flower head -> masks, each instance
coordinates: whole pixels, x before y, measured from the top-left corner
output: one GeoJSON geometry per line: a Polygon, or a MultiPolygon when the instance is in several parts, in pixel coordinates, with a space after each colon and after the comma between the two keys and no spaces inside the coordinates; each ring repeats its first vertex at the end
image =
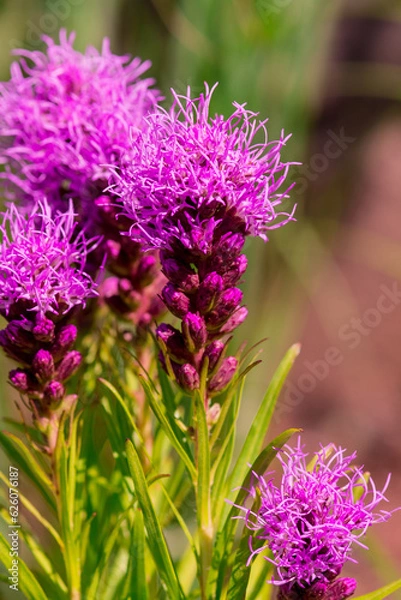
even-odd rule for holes
{"type": "Polygon", "coordinates": [[[366,477],[361,469],[352,465],[357,453],[347,456],[342,448],[332,445],[317,452],[308,467],[307,460],[308,454],[304,452],[299,438],[296,448],[286,446],[278,455],[283,471],[281,483],[277,485],[269,478],[255,474],[256,484],[250,491],[252,498],[259,498],[259,507],[251,509],[240,507],[245,513],[245,525],[256,532],[256,539],[266,543],[252,552],[250,559],[256,554],[268,548],[272,556],[267,558],[276,568],[277,576],[269,582],[281,586],[281,598],[310,597],[321,588],[331,593],[333,589],[344,590],[343,598],[347,597],[344,592],[355,589],[350,579],[337,579],[346,561],[351,560],[356,562],[351,555],[353,543],[364,547],[361,540],[370,526],[388,519],[391,513],[383,510],[377,510],[377,504],[386,499],[384,495],[389,479],[381,492],[377,490],[372,480],[366,477]]]}
{"type": "Polygon", "coordinates": [[[108,175],[107,164],[116,164],[120,156],[128,151],[130,126],[138,125],[143,116],[157,101],[159,93],[150,89],[153,79],[139,79],[151,64],[147,61],[142,63],[138,58],[131,60],[129,56],[118,56],[111,53],[108,38],[104,39],[101,53],[91,46],[82,54],[73,48],[74,34],[68,36],[62,29],[59,45],[45,35],[46,52],[19,50],[14,52],[20,59],[11,66],[11,81],[0,84],[0,135],[1,145],[0,160],[8,166],[3,177],[14,184],[29,198],[41,199],[45,195],[52,206],[60,207],[60,201],[71,198],[82,201],[95,199],[107,185],[108,175]]]}
{"type": "Polygon", "coordinates": [[[268,141],[266,121],[258,122],[256,114],[235,102],[233,114],[227,119],[220,115],[210,116],[210,104],[213,91],[206,86],[206,92],[196,99],[181,96],[173,91],[174,101],[169,111],[159,108],[146,118],[146,127],[132,132],[132,157],[117,174],[119,181],[117,189],[123,200],[128,215],[133,221],[131,235],[150,247],[170,248],[177,239],[186,247],[208,255],[217,236],[222,234],[221,225],[228,215],[231,221],[228,230],[265,237],[266,230],[280,226],[292,219],[292,214],[278,208],[287,194],[281,187],[290,166],[282,161],[280,153],[288,138],[283,133],[279,141],[268,141]],[[263,135],[262,141],[257,141],[257,134],[263,135]]]}
{"type": "Polygon", "coordinates": [[[77,232],[72,203],[66,213],[58,212],[53,216],[47,201],[37,202],[29,215],[23,214],[13,205],[4,213],[0,230],[2,237],[0,248],[0,313],[7,316],[12,306],[18,303],[27,309],[41,314],[52,313],[60,316],[75,306],[84,304],[87,299],[96,295],[96,284],[85,271],[86,256],[96,245],[97,239],[86,240],[83,232],[77,232]]]}

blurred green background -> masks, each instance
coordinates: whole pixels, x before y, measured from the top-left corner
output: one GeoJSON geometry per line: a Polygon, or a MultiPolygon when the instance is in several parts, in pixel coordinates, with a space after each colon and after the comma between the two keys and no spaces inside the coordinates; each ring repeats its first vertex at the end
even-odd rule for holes
{"type": "MultiPolygon", "coordinates": [[[[83,50],[88,44],[100,47],[103,36],[110,37],[113,51],[152,59],[152,75],[168,100],[170,86],[184,94],[188,84],[197,95],[205,82],[219,82],[212,109],[228,114],[232,101],[247,102],[249,108],[269,118],[269,135],[276,138],[282,129],[293,135],[284,153],[287,160],[303,162],[304,167],[294,167],[290,180],[298,183],[291,196],[298,205],[296,222],[272,233],[268,244],[251,239],[246,246],[250,264],[244,288],[250,316],[235,340],[255,343],[266,336],[269,340],[263,344],[263,365],[251,373],[246,391],[242,423],[245,430],[274,369],[287,346],[300,340],[304,348],[289,385],[285,389],[274,425],[274,433],[290,425],[303,427],[308,448],[334,441],[356,450],[381,486],[389,469],[395,473],[389,495],[393,507],[401,504],[401,362],[399,349],[401,338],[401,310],[397,292],[401,274],[401,114],[401,1],[357,0],[350,2],[307,0],[0,0],[0,73],[7,80],[12,48],[40,49],[42,33],[57,38],[61,26],[77,32],[76,48],[83,50]]],[[[375,565],[361,555],[361,564],[349,573],[358,576],[360,594],[401,575],[401,518],[396,514],[390,524],[379,527],[375,565]]],[[[0,390],[3,416],[11,411],[12,394],[6,384],[7,363],[1,358],[0,390]]]]}

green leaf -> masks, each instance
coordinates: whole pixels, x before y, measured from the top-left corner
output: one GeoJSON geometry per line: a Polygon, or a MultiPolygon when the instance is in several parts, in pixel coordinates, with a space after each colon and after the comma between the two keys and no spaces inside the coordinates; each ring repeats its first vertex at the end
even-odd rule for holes
{"type": "Polygon", "coordinates": [[[401,589],[401,579],[400,579],[375,591],[361,596],[356,597],[354,600],[382,600],[389,597],[393,593],[401,589]]]}
{"type": "Polygon", "coordinates": [[[299,344],[294,344],[288,351],[280,364],[273,377],[252,424],[244,444],[230,476],[228,484],[228,489],[233,489],[240,486],[248,470],[248,465],[254,461],[258,455],[265,439],[278,398],[289,372],[300,350],[299,344]]]}
{"type": "Polygon", "coordinates": [[[56,511],[56,504],[53,484],[50,479],[32,453],[22,441],[12,433],[0,431],[0,444],[7,455],[14,465],[18,467],[23,473],[25,473],[36,486],[51,507],[56,511]]]}
{"type": "Polygon", "coordinates": [[[197,476],[196,471],[190,451],[189,447],[185,439],[181,441],[182,432],[176,431],[171,424],[162,408],[154,397],[154,396],[147,382],[142,378],[141,378],[145,393],[151,408],[174,448],[184,463],[193,481],[195,481],[197,476]]]}
{"type": "Polygon", "coordinates": [[[132,414],[127,405],[120,394],[113,385],[109,382],[102,378],[99,378],[100,383],[101,383],[110,391],[121,407],[127,419],[127,420],[138,437],[139,441],[143,444],[143,439],[141,434],[133,418],[132,414]]]}
{"type": "MultiPolygon", "coordinates": [[[[231,575],[232,568],[237,569],[236,565],[242,560],[241,556],[233,555],[233,548],[236,530],[238,526],[239,520],[233,518],[238,510],[235,505],[243,506],[245,500],[252,481],[253,472],[263,474],[267,469],[279,450],[299,429],[289,429],[274,439],[259,455],[248,470],[243,480],[234,502],[225,520],[224,525],[218,533],[213,554],[213,567],[218,572],[217,581],[216,597],[223,598],[223,589],[229,580],[231,575]]],[[[244,531],[244,535],[250,535],[244,531]]],[[[249,577],[249,573],[244,576],[249,577]]]]}
{"type": "MultiPolygon", "coordinates": [[[[18,556],[19,588],[22,593],[26,596],[27,600],[49,600],[33,573],[27,566],[23,560],[18,556]]],[[[0,532],[0,560],[8,570],[11,566],[10,547],[7,541],[0,532]]]]}
{"type": "Polygon", "coordinates": [[[137,451],[131,441],[127,441],[126,446],[126,450],[129,466],[134,483],[138,502],[140,507],[143,512],[144,520],[148,538],[148,544],[161,578],[171,598],[178,599],[183,597],[173,564],[169,550],[150,498],[144,472],[141,465],[137,451]]]}
{"type": "Polygon", "coordinates": [[[146,579],[145,562],[145,528],[142,510],[136,510],[134,517],[132,543],[130,561],[130,566],[131,576],[127,577],[126,584],[123,594],[123,598],[130,598],[134,599],[148,600],[148,592],[146,579]]]}

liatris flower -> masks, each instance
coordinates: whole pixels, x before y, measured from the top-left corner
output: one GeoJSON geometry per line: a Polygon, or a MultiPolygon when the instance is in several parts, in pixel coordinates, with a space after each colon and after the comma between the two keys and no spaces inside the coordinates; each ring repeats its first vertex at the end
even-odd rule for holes
{"type": "MultiPolygon", "coordinates": [[[[100,53],[90,46],[83,55],[73,48],[74,34],[68,36],[62,29],[58,45],[45,35],[46,52],[19,50],[14,52],[20,59],[11,66],[11,80],[0,85],[0,160],[7,167],[2,175],[9,197],[24,204],[46,197],[53,210],[67,210],[69,199],[73,199],[80,223],[94,235],[102,234],[104,242],[90,258],[96,270],[106,253],[108,270],[114,275],[125,280],[125,290],[128,281],[140,307],[141,319],[137,316],[136,323],[148,322],[160,306],[157,295],[162,286],[156,255],[152,258],[157,266],[147,272],[146,284],[140,275],[143,270],[142,252],[139,245],[128,240],[121,241],[120,227],[115,217],[117,211],[103,193],[108,183],[109,171],[108,165],[119,166],[122,155],[126,156],[130,149],[130,128],[141,126],[143,116],[155,105],[160,96],[156,90],[151,89],[152,79],[140,79],[151,63],[112,54],[109,47],[109,41],[105,39],[100,53]]],[[[119,284],[111,294],[112,281],[107,283],[106,301],[125,316],[132,315],[134,308],[119,291],[119,284]]]]}
{"type": "Polygon", "coordinates": [[[221,391],[229,384],[237,369],[237,358],[225,357],[226,347],[222,340],[244,321],[248,310],[241,305],[242,293],[236,286],[246,269],[247,261],[242,249],[247,235],[258,235],[266,240],[266,231],[283,225],[292,219],[292,213],[277,210],[287,193],[280,190],[290,165],[282,162],[280,152],[287,139],[283,135],[279,141],[268,141],[265,122],[258,122],[255,114],[236,104],[233,114],[227,119],[219,115],[210,118],[209,107],[213,90],[207,92],[195,100],[182,97],[173,92],[174,102],[170,112],[159,109],[145,119],[146,127],[133,132],[131,159],[116,173],[118,181],[116,188],[124,203],[126,215],[131,219],[130,237],[147,247],[161,249],[162,270],[169,281],[162,291],[162,299],[172,314],[181,319],[181,331],[163,323],[156,331],[163,354],[162,361],[165,368],[185,390],[191,391],[199,387],[201,374],[207,358],[207,393],[209,397],[221,391]],[[255,140],[258,133],[265,137],[260,143],[255,140]]]}
{"type": "Polygon", "coordinates": [[[0,228],[2,239],[0,246],[0,313],[9,323],[0,333],[0,343],[7,356],[19,363],[19,368],[10,372],[9,377],[11,384],[27,398],[33,412],[35,423],[48,438],[49,449],[54,449],[54,429],[55,421],[52,417],[76,400],[75,396],[66,397],[64,383],[80,366],[81,354],[72,349],[77,335],[77,329],[72,322],[75,312],[85,305],[86,300],[96,295],[96,284],[84,270],[88,253],[96,247],[98,239],[86,240],[82,231],[78,232],[71,202],[68,212],[53,215],[47,201],[36,203],[30,215],[24,215],[13,205],[4,213],[0,228]],[[49,431],[50,423],[54,428],[49,431]]]}
{"type": "Polygon", "coordinates": [[[282,481],[277,486],[271,478],[254,473],[255,485],[248,491],[255,502],[253,508],[237,507],[245,512],[245,525],[256,533],[250,539],[251,549],[253,540],[259,541],[257,549],[252,551],[249,561],[257,554],[269,548],[270,554],[266,558],[275,566],[277,575],[269,583],[279,586],[278,600],[343,600],[352,595],[356,587],[355,579],[339,577],[347,560],[355,562],[351,554],[353,544],[365,547],[360,541],[370,526],[387,520],[392,513],[382,510],[376,510],[377,504],[386,499],[384,495],[389,482],[390,476],[381,492],[377,490],[372,480],[363,473],[362,469],[352,465],[357,453],[347,456],[342,448],[331,445],[318,451],[308,467],[307,460],[308,454],[304,452],[299,438],[295,448],[287,446],[277,455],[283,469],[282,481]]]}

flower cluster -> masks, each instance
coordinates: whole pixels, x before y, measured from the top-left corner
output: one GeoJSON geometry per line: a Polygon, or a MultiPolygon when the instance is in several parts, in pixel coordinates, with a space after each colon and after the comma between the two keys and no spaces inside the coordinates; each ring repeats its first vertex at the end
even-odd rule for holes
{"type": "Polygon", "coordinates": [[[237,368],[236,357],[225,357],[226,345],[221,339],[236,328],[246,317],[246,308],[241,306],[242,292],[236,287],[246,269],[247,262],[242,250],[247,235],[257,235],[266,238],[266,230],[286,224],[294,215],[278,208],[289,190],[280,191],[290,165],[281,161],[280,152],[287,140],[283,135],[279,141],[268,141],[265,122],[259,122],[255,114],[236,104],[233,114],[227,119],[219,115],[211,118],[209,110],[213,90],[207,89],[198,99],[184,98],[174,93],[174,101],[170,111],[159,109],[145,119],[146,126],[133,132],[130,158],[117,173],[116,189],[124,204],[126,214],[132,221],[130,237],[147,247],[160,249],[162,270],[168,280],[161,295],[169,311],[182,320],[181,331],[165,323],[158,328],[157,335],[162,350],[164,367],[185,390],[191,391],[199,387],[200,375],[207,359],[207,395],[211,396],[227,387],[237,368]]]}
{"type": "Polygon", "coordinates": [[[0,333],[0,344],[7,355],[21,366],[9,373],[10,383],[29,400],[36,422],[42,429],[46,430],[49,418],[65,399],[65,381],[80,367],[81,354],[73,349],[78,330],[71,322],[75,312],[85,305],[86,300],[97,295],[96,284],[84,270],[88,253],[95,249],[98,239],[87,240],[82,231],[77,231],[72,204],[67,212],[53,214],[47,202],[43,201],[35,204],[30,215],[24,215],[13,205],[4,213],[0,229],[2,236],[0,247],[0,313],[9,323],[0,333]]]}
{"type": "Polygon", "coordinates": [[[343,448],[332,445],[318,451],[308,466],[308,454],[304,452],[300,438],[295,448],[287,446],[277,455],[284,471],[279,485],[274,484],[273,479],[254,474],[256,481],[249,494],[257,503],[251,508],[239,507],[244,513],[245,525],[256,533],[249,539],[265,542],[252,552],[249,561],[257,554],[268,549],[271,554],[266,557],[276,568],[276,577],[269,582],[281,587],[278,598],[282,600],[305,600],[324,599],[343,600],[352,595],[357,583],[351,578],[339,578],[344,565],[349,560],[356,561],[350,556],[353,544],[365,547],[360,540],[371,525],[388,520],[391,513],[375,509],[381,501],[386,500],[384,495],[389,479],[381,492],[377,490],[372,480],[352,464],[357,453],[347,456],[343,448]]]}
{"type": "MultiPolygon", "coordinates": [[[[66,32],[61,30],[59,45],[45,36],[46,52],[20,50],[16,51],[19,61],[12,63],[11,80],[0,85],[0,160],[7,168],[2,175],[10,197],[25,204],[46,197],[52,209],[66,210],[69,200],[73,199],[81,226],[90,230],[92,235],[103,234],[104,242],[91,257],[95,270],[107,254],[107,268],[115,278],[106,285],[105,300],[122,315],[131,316],[135,311],[124,290],[134,294],[139,308],[135,321],[144,327],[161,309],[157,297],[162,285],[158,269],[148,270],[146,280],[141,275],[143,268],[141,249],[137,243],[121,240],[120,227],[115,218],[116,209],[102,192],[108,185],[109,166],[119,166],[123,155],[127,161],[130,148],[130,128],[142,126],[144,116],[156,103],[160,97],[158,92],[150,87],[154,80],[141,78],[151,63],[111,54],[108,39],[104,40],[101,52],[91,47],[82,54],[73,48],[74,35],[67,37],[66,32]],[[116,278],[124,278],[124,282],[115,282],[116,278]]],[[[153,260],[157,267],[157,257],[154,253],[153,260]]]]}

